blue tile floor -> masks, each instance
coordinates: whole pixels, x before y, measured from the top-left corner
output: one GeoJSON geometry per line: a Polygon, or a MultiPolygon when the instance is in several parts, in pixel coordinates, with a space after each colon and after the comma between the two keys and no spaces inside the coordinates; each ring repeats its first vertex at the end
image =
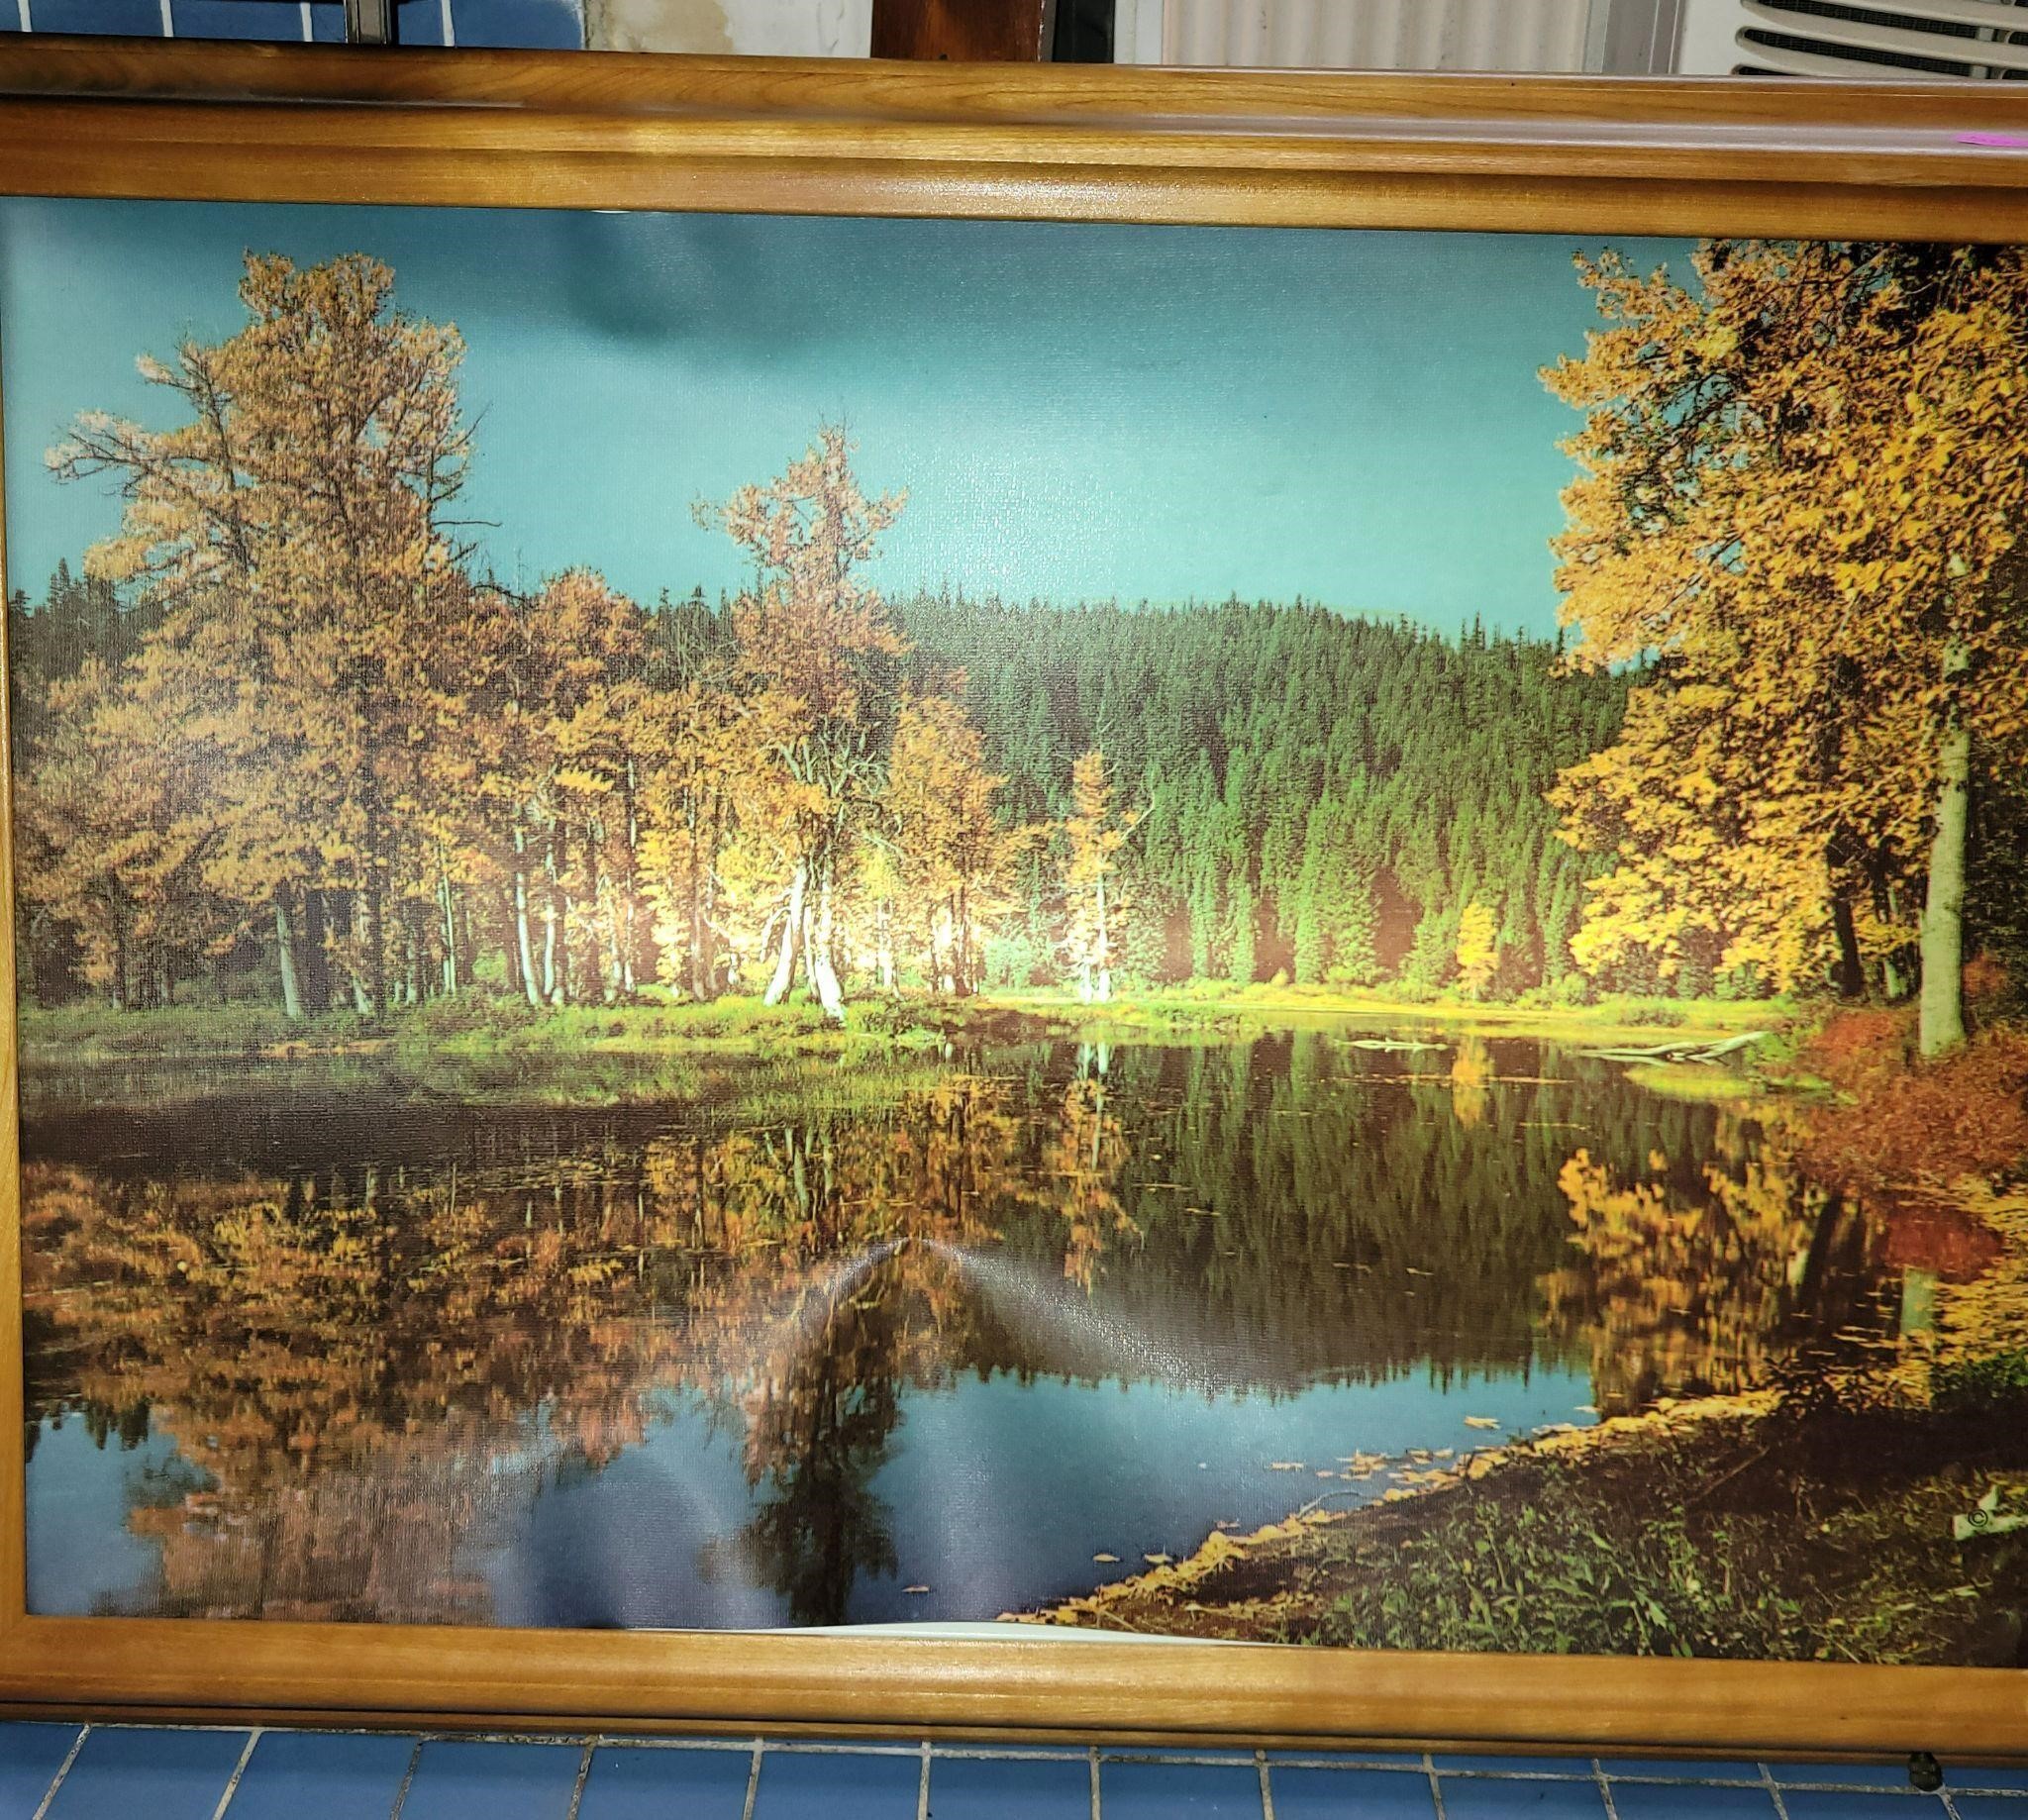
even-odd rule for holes
{"type": "Polygon", "coordinates": [[[289,1731],[0,1723],[0,1820],[2028,1820],[2028,1770],[1950,1766],[1941,1793],[1913,1791],[1901,1766],[1460,1756],[1361,1755],[705,1741],[513,1740],[289,1731]]]}

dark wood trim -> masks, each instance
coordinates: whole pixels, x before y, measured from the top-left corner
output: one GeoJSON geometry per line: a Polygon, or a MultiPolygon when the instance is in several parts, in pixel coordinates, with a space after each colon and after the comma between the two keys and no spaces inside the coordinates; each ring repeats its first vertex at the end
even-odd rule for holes
{"type": "Polygon", "coordinates": [[[872,57],[929,61],[1034,62],[1045,57],[1053,24],[1053,0],[873,0],[870,49],[872,57]]]}

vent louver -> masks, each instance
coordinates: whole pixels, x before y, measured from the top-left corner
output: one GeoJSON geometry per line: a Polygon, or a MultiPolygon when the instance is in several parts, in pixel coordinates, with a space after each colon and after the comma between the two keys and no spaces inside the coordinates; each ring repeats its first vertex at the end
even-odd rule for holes
{"type": "Polygon", "coordinates": [[[1856,0],[1737,0],[1741,18],[1736,40],[1739,73],[1828,76],[1850,79],[2028,79],[2028,5],[2021,0],[1892,0],[1892,5],[1856,0]]]}

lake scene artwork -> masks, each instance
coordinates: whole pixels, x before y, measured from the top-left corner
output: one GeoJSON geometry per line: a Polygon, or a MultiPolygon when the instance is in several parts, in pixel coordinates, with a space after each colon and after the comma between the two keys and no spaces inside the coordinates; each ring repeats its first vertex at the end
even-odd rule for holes
{"type": "Polygon", "coordinates": [[[35,1613],[529,1627],[752,1628],[987,1622],[1349,1648],[2028,1665],[2028,253],[2013,248],[9,200],[0,205],[29,1610],[35,1613]]]}

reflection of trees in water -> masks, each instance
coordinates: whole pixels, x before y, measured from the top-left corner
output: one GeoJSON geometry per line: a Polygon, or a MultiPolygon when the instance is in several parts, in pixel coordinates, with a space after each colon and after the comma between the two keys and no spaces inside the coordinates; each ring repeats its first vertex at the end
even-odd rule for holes
{"type": "Polygon", "coordinates": [[[1542,1278],[1548,1329],[1588,1353],[1596,1399],[1608,1412],[1634,1409],[1663,1393],[1726,1393],[1828,1369],[1894,1346],[1892,1310],[1880,1297],[1880,1233],[1857,1204],[1802,1177],[1784,1135],[1720,1113],[1710,1154],[1702,1161],[1658,1149],[1630,1167],[1577,1149],[1558,1173],[1572,1229],[1567,1261],[1542,1278]]]}
{"type": "Polygon", "coordinates": [[[1556,1347],[1591,1352],[1614,1394],[1630,1395],[1758,1368],[1801,1298],[1788,1220],[1824,1225],[1809,1197],[1754,1160],[1752,1135],[1705,1108],[1641,1096],[1596,1063],[1547,1069],[1533,1043],[1473,1044],[1470,1054],[1380,1054],[1310,1032],[1222,1048],[1017,1052],[886,1104],[727,1131],[657,1131],[549,1113],[470,1129],[438,1164],[368,1168],[326,1160],[295,1173],[209,1179],[32,1162],[26,1171],[32,1420],[76,1408],[130,1436],[164,1431],[212,1483],[133,1509],[132,1527],[163,1540],[159,1610],[419,1619],[483,1614],[485,1590],[458,1567],[553,1464],[595,1469],[645,1439],[658,1391],[699,1389],[736,1420],[755,1514],[702,1565],[776,1588],[799,1622],[840,1618],[855,1578],[894,1570],[886,1515],[872,1491],[907,1387],[989,1371],[1293,1389],[1318,1378],[1520,1369],[1537,1357],[1545,1293],[1556,1347]],[[1674,1218],[1710,1162],[1698,1223],[1674,1218]],[[1650,1211],[1651,1158],[1667,1158],[1668,1194],[1650,1211]],[[1568,1240],[1580,1196],[1586,1225],[1581,1265],[1568,1240]]]}
{"type": "Polygon", "coordinates": [[[859,1575],[889,1576],[897,1569],[886,1509],[870,1488],[901,1413],[895,1365],[920,1294],[900,1254],[888,1253],[844,1283],[825,1311],[821,1326],[786,1362],[783,1373],[748,1391],[741,1400],[746,1421],[748,1476],[760,1495],[751,1520],[725,1545],[708,1547],[702,1566],[708,1576],[721,1570],[728,1554],[748,1577],[785,1596],[793,1623],[845,1623],[851,1591],[859,1575]]]}

